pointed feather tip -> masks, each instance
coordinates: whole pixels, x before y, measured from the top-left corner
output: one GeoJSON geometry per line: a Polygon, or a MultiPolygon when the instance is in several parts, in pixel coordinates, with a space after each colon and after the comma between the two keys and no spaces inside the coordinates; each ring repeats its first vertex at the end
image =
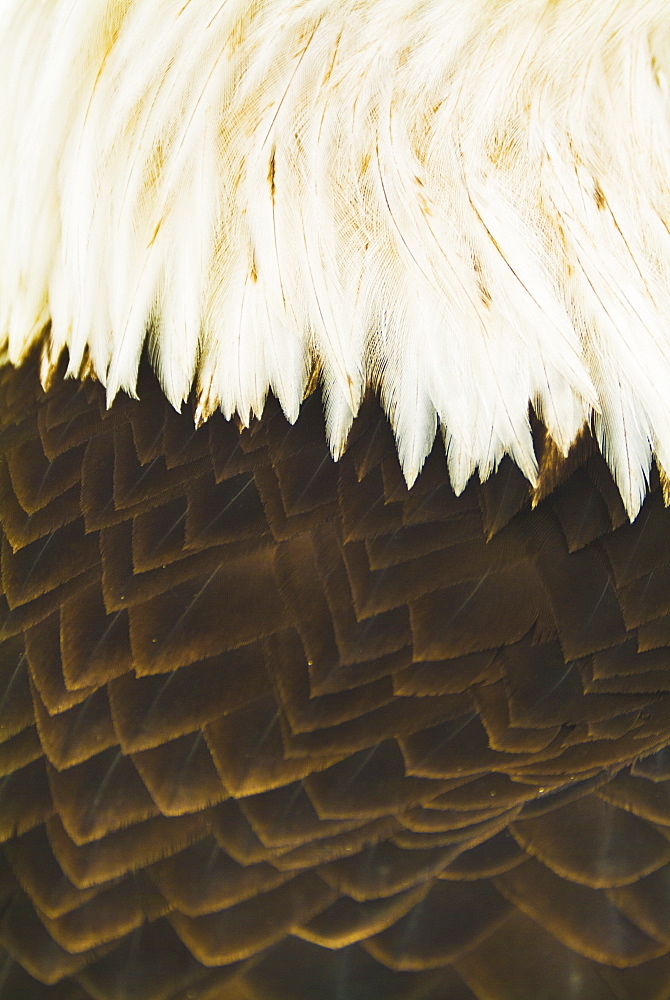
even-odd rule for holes
{"type": "MultiPolygon", "coordinates": [[[[475,460],[457,447],[446,426],[440,422],[439,427],[442,435],[451,486],[456,496],[460,496],[475,472],[479,471],[479,479],[482,483],[495,474],[503,455],[509,455],[528,481],[530,500],[533,509],[562,482],[562,464],[570,468],[569,456],[597,414],[592,414],[568,447],[557,442],[547,433],[546,457],[539,467],[535,454],[529,454],[525,443],[507,449],[487,467],[478,467],[475,460]]],[[[640,467],[634,474],[622,475],[616,466],[611,450],[605,456],[630,523],[636,519],[647,496],[652,457],[658,469],[664,504],[670,507],[670,477],[655,453],[649,452],[649,468],[640,467]]],[[[347,449],[351,428],[361,404],[353,411],[348,396],[331,391],[328,401],[324,398],[324,411],[329,451],[334,461],[339,461],[347,449]]],[[[433,445],[438,426],[437,414],[433,413],[435,430],[432,435],[420,434],[415,426],[410,443],[403,440],[399,426],[393,427],[392,417],[387,415],[393,431],[400,468],[408,490],[415,485],[433,445]]],[[[45,392],[52,386],[60,368],[65,346],[57,347],[46,337],[40,355],[39,380],[45,392]]],[[[215,412],[225,409],[211,386],[200,388],[193,414],[195,429],[201,428],[215,412]]],[[[105,379],[99,375],[87,350],[79,366],[68,365],[64,377],[85,380],[90,378],[105,385],[105,379]]],[[[106,406],[110,408],[120,391],[138,400],[137,377],[130,385],[106,385],[106,406]]],[[[263,405],[250,408],[245,414],[236,409],[234,413],[223,414],[228,419],[236,419],[241,427],[248,427],[251,421],[262,417],[266,400],[264,396],[263,405]]],[[[300,415],[301,406],[279,404],[288,423],[294,424],[300,415]]],[[[164,395],[178,414],[182,411],[184,400],[173,400],[163,387],[164,395]]],[[[307,381],[303,401],[315,390],[314,379],[307,381]]],[[[12,363],[5,344],[4,355],[0,354],[0,363],[12,363]]]]}
{"type": "Polygon", "coordinates": [[[397,432],[394,433],[400,466],[408,489],[412,488],[416,482],[432,449],[437,429],[437,417],[435,417],[435,427],[432,436],[424,436],[421,442],[416,438],[409,446],[403,446],[404,443],[397,432]]]}
{"type": "MultiPolygon", "coordinates": [[[[561,481],[560,465],[568,462],[569,456],[596,414],[592,414],[569,447],[557,442],[547,433],[548,449],[554,457],[540,469],[534,453],[529,456],[526,443],[507,449],[487,468],[478,467],[472,456],[458,450],[446,426],[440,423],[451,486],[456,496],[460,496],[475,472],[479,470],[479,479],[482,483],[496,473],[502,455],[509,455],[528,481],[531,507],[535,508],[561,481]],[[548,479],[557,481],[546,488],[548,479]]],[[[433,412],[433,420],[427,422],[435,428],[432,435],[420,434],[415,426],[409,444],[402,439],[398,421],[387,415],[393,431],[401,471],[408,489],[414,486],[430,453],[438,427],[437,414],[433,412]]],[[[324,412],[329,450],[334,461],[339,461],[347,449],[350,432],[361,402],[353,411],[349,395],[331,391],[327,401],[324,397],[324,412]]],[[[646,497],[649,484],[649,470],[640,469],[635,477],[619,476],[611,454],[606,457],[629,520],[633,522],[638,515],[646,497]]],[[[46,392],[57,376],[65,346],[57,347],[47,336],[41,349],[39,375],[41,386],[46,392]]],[[[211,385],[200,388],[193,415],[195,429],[201,428],[215,412],[225,410],[211,385]]],[[[79,366],[68,365],[65,377],[83,380],[91,378],[105,385],[105,379],[100,377],[89,354],[86,350],[79,366]]],[[[138,400],[137,379],[130,385],[106,385],[106,406],[110,409],[119,391],[138,400]]],[[[248,427],[252,419],[261,419],[266,400],[265,396],[262,406],[249,409],[245,415],[236,409],[234,413],[224,413],[225,419],[236,419],[241,427],[248,427]]],[[[665,506],[670,506],[670,478],[662,466],[658,457],[654,455],[659,474],[665,506]]],[[[281,405],[282,412],[289,423],[294,424],[299,417],[301,405],[281,405]]],[[[164,394],[177,413],[182,411],[184,400],[174,400],[162,385],[164,394]]],[[[307,379],[303,401],[315,390],[315,378],[307,379]]],[[[12,363],[5,346],[5,359],[0,354],[0,363],[12,363]]]]}
{"type": "Polygon", "coordinates": [[[350,376],[344,386],[340,380],[331,379],[322,381],[322,396],[327,439],[331,455],[334,461],[338,461],[345,452],[353,423],[359,411],[363,396],[363,387],[361,382],[357,385],[350,376]]]}
{"type": "Polygon", "coordinates": [[[630,522],[633,523],[639,514],[646,499],[649,485],[649,477],[647,473],[644,477],[644,486],[631,484],[628,488],[618,481],[616,475],[614,476],[615,482],[619,490],[625,511],[630,522]]]}
{"type": "Polygon", "coordinates": [[[101,379],[101,381],[106,390],[105,399],[106,409],[111,410],[115,400],[121,391],[132,399],[139,400],[139,394],[136,387],[130,388],[116,384],[112,385],[105,385],[105,381],[101,379]]]}
{"type": "MultiPolygon", "coordinates": [[[[148,322],[160,324],[161,308],[174,317],[164,359],[175,367],[165,391],[176,407],[193,372],[217,373],[222,398],[198,402],[197,423],[219,407],[225,415],[260,411],[259,384],[272,386],[289,421],[297,418],[302,397],[297,359],[311,351],[345,396],[327,416],[330,450],[341,455],[364,384],[410,402],[397,440],[405,481],[413,484],[425,459],[420,426],[426,398],[440,400],[451,427],[471,446],[469,454],[446,451],[453,489],[461,491],[476,468],[485,479],[508,453],[533,483],[536,472],[524,442],[511,448],[521,397],[544,394],[551,433],[564,446],[586,409],[608,398],[627,405],[621,428],[601,441],[630,518],[636,516],[648,485],[642,460],[620,470],[621,441],[646,417],[648,397],[670,383],[665,331],[670,310],[670,254],[667,150],[670,144],[666,3],[582,5],[562,0],[498,4],[485,0],[400,7],[375,1],[329,6],[304,49],[306,5],[286,0],[244,8],[223,4],[213,21],[203,4],[160,19],[151,4],[102,1],[69,19],[67,0],[13,0],[0,24],[0,84],[13,84],[21,100],[0,107],[0,231],[17,237],[0,259],[0,323],[10,325],[8,359],[19,364],[48,310],[71,353],[71,376],[87,351],[111,401],[119,390],[135,393],[132,373],[148,322]],[[144,60],[148,24],[157,25],[153,62],[144,60]],[[197,242],[180,256],[184,219],[197,242]],[[332,56],[332,79],[323,80],[324,55],[332,56]],[[383,88],[370,65],[388,66],[383,88]],[[36,38],[58,38],[60,44],[35,48],[36,38]],[[233,37],[239,42],[222,57],[221,41],[233,37]],[[345,31],[355,6],[356,32],[345,31]],[[177,315],[189,318],[181,337],[177,315]]],[[[647,422],[657,427],[659,403],[647,422]]]]}
{"type": "Polygon", "coordinates": [[[657,459],[657,465],[662,491],[663,500],[666,507],[670,507],[670,478],[663,467],[659,464],[657,459]]]}
{"type": "MultiPolygon", "coordinates": [[[[166,399],[177,413],[181,412],[184,404],[190,396],[193,379],[195,373],[193,372],[188,380],[182,378],[177,380],[166,377],[166,373],[157,370],[157,376],[166,399]]],[[[156,371],[156,364],[154,368],[156,371]]]]}

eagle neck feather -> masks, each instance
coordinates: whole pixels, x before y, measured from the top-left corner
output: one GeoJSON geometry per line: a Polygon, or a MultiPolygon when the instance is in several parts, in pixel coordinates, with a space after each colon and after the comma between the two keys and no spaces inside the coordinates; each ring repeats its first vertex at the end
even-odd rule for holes
{"type": "Polygon", "coordinates": [[[0,13],[0,88],[13,96],[0,107],[0,351],[17,365],[41,336],[45,377],[67,349],[70,375],[91,371],[106,385],[110,402],[119,390],[135,393],[139,360],[146,344],[167,397],[177,408],[194,390],[199,421],[218,408],[245,421],[261,413],[268,391],[275,394],[289,420],[296,418],[313,370],[320,371],[331,449],[339,455],[366,388],[377,390],[392,424],[405,477],[412,484],[440,429],[453,488],[459,493],[474,472],[485,479],[507,453],[532,483],[538,474],[528,416],[532,405],[564,456],[584,425],[591,424],[632,518],[644,499],[653,459],[666,479],[670,466],[670,124],[669,112],[670,10],[666,0],[304,0],[233,0],[216,6],[202,0],[6,0],[0,13]]]}

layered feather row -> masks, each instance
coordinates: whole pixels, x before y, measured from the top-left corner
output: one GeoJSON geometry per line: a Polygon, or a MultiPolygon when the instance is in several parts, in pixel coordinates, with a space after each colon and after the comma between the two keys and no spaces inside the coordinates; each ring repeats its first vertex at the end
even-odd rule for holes
{"type": "Polygon", "coordinates": [[[65,348],[72,376],[90,370],[106,385],[110,401],[120,389],[133,393],[145,342],[167,396],[177,408],[195,387],[198,420],[218,408],[245,421],[261,412],[269,390],[294,421],[314,370],[322,381],[331,449],[338,455],[367,386],[379,391],[394,429],[405,477],[412,483],[440,428],[453,487],[460,492],[475,470],[484,479],[508,453],[532,482],[537,473],[528,417],[531,403],[564,454],[585,422],[592,421],[629,513],[634,517],[645,495],[652,459],[670,472],[670,10],[666,0],[52,0],[4,0],[0,12],[0,341],[5,359],[18,364],[51,322],[43,349],[45,378],[65,348]]]}

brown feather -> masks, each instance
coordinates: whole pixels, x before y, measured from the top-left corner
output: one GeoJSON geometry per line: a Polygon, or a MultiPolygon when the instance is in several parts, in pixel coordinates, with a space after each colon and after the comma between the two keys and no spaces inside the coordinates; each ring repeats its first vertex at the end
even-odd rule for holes
{"type": "Polygon", "coordinates": [[[664,1000],[670,987],[670,750],[670,517],[657,476],[637,521],[627,524],[607,469],[586,430],[566,460],[535,425],[540,477],[534,495],[510,462],[483,486],[474,481],[456,498],[437,445],[413,489],[404,486],[390,431],[374,400],[366,400],[339,464],[328,453],[318,393],[308,399],[295,426],[288,426],[274,400],[248,430],[216,417],[199,429],[169,407],[145,369],[140,402],[120,397],[108,411],[99,385],[54,381],[46,393],[38,388],[35,364],[0,373],[0,519],[3,534],[0,609],[0,899],[1,997],[43,1000],[377,1000],[664,1000]]]}

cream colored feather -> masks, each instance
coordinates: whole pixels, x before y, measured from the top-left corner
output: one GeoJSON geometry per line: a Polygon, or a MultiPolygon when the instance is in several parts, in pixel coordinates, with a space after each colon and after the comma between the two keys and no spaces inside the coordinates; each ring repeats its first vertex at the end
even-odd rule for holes
{"type": "Polygon", "coordinates": [[[167,396],[178,408],[195,384],[200,420],[217,408],[246,420],[261,412],[270,389],[294,421],[315,365],[321,374],[331,448],[339,454],[367,385],[379,391],[393,426],[406,479],[412,483],[441,427],[453,486],[459,492],[476,469],[485,478],[508,453],[532,482],[536,472],[528,415],[533,404],[564,454],[586,420],[591,419],[631,517],[644,498],[652,458],[670,472],[670,8],[665,0],[161,0],[4,0],[0,12],[0,343],[5,359],[18,364],[52,321],[43,349],[45,377],[67,347],[70,375],[92,369],[107,387],[110,401],[120,389],[134,393],[139,360],[146,341],[167,396]]]}

